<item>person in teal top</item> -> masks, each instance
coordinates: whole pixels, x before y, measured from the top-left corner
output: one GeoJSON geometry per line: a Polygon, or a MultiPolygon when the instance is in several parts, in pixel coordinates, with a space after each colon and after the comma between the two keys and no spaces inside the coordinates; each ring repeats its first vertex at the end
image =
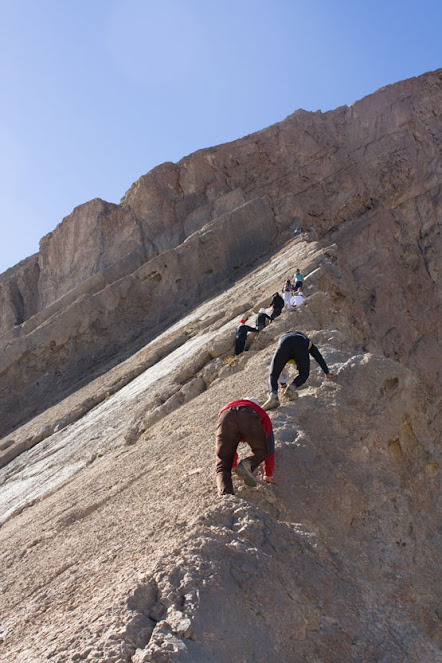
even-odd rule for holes
{"type": "Polygon", "coordinates": [[[303,282],[303,275],[301,274],[299,269],[296,269],[296,271],[293,278],[294,278],[294,287],[295,293],[298,289],[302,288],[303,282]]]}

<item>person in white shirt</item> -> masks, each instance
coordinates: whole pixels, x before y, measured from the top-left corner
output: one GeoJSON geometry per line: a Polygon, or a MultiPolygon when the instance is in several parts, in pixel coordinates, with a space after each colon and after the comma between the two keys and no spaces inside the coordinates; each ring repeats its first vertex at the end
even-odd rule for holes
{"type": "Polygon", "coordinates": [[[296,291],[291,300],[291,307],[294,308],[298,307],[302,304],[304,300],[304,296],[302,292],[302,290],[297,290],[299,291],[296,291]]]}

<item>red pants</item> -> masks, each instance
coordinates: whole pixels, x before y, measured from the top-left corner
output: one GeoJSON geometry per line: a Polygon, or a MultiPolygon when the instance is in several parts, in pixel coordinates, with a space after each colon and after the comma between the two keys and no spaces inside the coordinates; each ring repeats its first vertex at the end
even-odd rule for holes
{"type": "Polygon", "coordinates": [[[242,440],[248,443],[253,453],[246,458],[251,459],[251,470],[253,471],[268,457],[267,436],[262,426],[260,418],[256,411],[247,406],[229,408],[220,414],[216,437],[216,465],[217,483],[219,494],[234,494],[231,474],[233,462],[238,444],[242,440]]]}

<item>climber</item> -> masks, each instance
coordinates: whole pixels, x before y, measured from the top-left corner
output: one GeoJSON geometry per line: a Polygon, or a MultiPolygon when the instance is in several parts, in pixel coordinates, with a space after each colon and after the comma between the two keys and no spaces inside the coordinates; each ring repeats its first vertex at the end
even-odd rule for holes
{"type": "Polygon", "coordinates": [[[292,293],[293,287],[291,283],[290,279],[287,279],[283,285],[282,290],[283,294],[284,306],[286,309],[290,309],[292,293]]]}
{"type": "Polygon", "coordinates": [[[300,289],[296,291],[291,299],[291,307],[294,308],[298,307],[302,304],[304,300],[304,296],[302,290],[300,289]]]}
{"type": "Polygon", "coordinates": [[[302,288],[303,282],[303,275],[301,274],[299,269],[296,269],[296,271],[293,277],[295,282],[294,287],[295,293],[298,289],[302,288]]]}
{"type": "Polygon", "coordinates": [[[270,305],[272,306],[271,319],[273,320],[280,315],[282,310],[284,306],[284,301],[282,297],[276,292],[274,294],[270,305]]]}
{"type": "Polygon", "coordinates": [[[265,309],[261,308],[258,313],[256,320],[256,327],[258,331],[263,331],[261,330],[265,328],[267,322],[266,321],[272,322],[272,317],[268,316],[265,309]]]}
{"type": "Polygon", "coordinates": [[[245,324],[245,319],[241,319],[239,326],[235,330],[235,339],[236,337],[235,346],[235,350],[234,354],[237,355],[241,354],[245,348],[247,337],[247,332],[257,332],[258,329],[249,326],[245,324]]]}
{"type": "Polygon", "coordinates": [[[326,363],[318,349],[305,335],[298,331],[294,332],[288,332],[281,336],[271,362],[269,374],[269,387],[270,393],[268,398],[263,405],[263,409],[268,410],[278,407],[280,404],[278,396],[278,379],[284,367],[288,363],[295,363],[299,372],[297,377],[286,389],[283,395],[285,399],[294,400],[297,396],[297,388],[305,383],[309,375],[310,369],[310,359],[309,355],[311,354],[324,371],[327,379],[332,379],[335,375],[330,373],[326,363]]]}
{"type": "Polygon", "coordinates": [[[249,486],[257,486],[257,480],[252,473],[264,460],[264,482],[276,484],[273,478],[274,462],[274,436],[271,420],[254,398],[245,398],[228,403],[220,410],[216,436],[216,478],[219,495],[234,494],[231,474],[233,465],[237,458],[236,453],[238,445],[241,441],[249,443],[252,453],[235,467],[235,473],[249,486]]]}

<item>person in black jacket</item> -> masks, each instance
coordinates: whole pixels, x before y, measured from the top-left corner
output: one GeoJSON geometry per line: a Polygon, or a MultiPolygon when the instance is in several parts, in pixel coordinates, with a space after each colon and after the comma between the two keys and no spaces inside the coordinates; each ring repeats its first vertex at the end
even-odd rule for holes
{"type": "Polygon", "coordinates": [[[282,297],[276,292],[273,296],[271,303],[272,309],[271,315],[271,319],[273,320],[280,315],[282,310],[284,306],[284,301],[282,297]]]}
{"type": "Polygon", "coordinates": [[[330,372],[326,363],[318,349],[307,336],[297,330],[296,332],[289,332],[281,336],[270,366],[269,377],[269,389],[270,393],[268,398],[262,406],[264,410],[274,409],[280,405],[278,394],[278,379],[284,367],[288,363],[295,363],[299,372],[297,377],[286,389],[283,397],[292,400],[297,397],[297,388],[306,382],[310,371],[310,354],[314,358],[321,367],[325,374],[328,380],[335,376],[330,372]]]}
{"type": "Polygon", "coordinates": [[[272,321],[271,317],[267,315],[265,308],[261,308],[258,313],[256,320],[256,327],[258,331],[262,331],[265,327],[267,323],[267,320],[272,321]]]}
{"type": "Polygon", "coordinates": [[[245,348],[247,337],[247,332],[257,332],[258,329],[249,326],[245,324],[245,320],[241,318],[240,324],[235,330],[235,339],[236,337],[235,346],[235,350],[234,354],[237,355],[241,354],[245,348]]]}

